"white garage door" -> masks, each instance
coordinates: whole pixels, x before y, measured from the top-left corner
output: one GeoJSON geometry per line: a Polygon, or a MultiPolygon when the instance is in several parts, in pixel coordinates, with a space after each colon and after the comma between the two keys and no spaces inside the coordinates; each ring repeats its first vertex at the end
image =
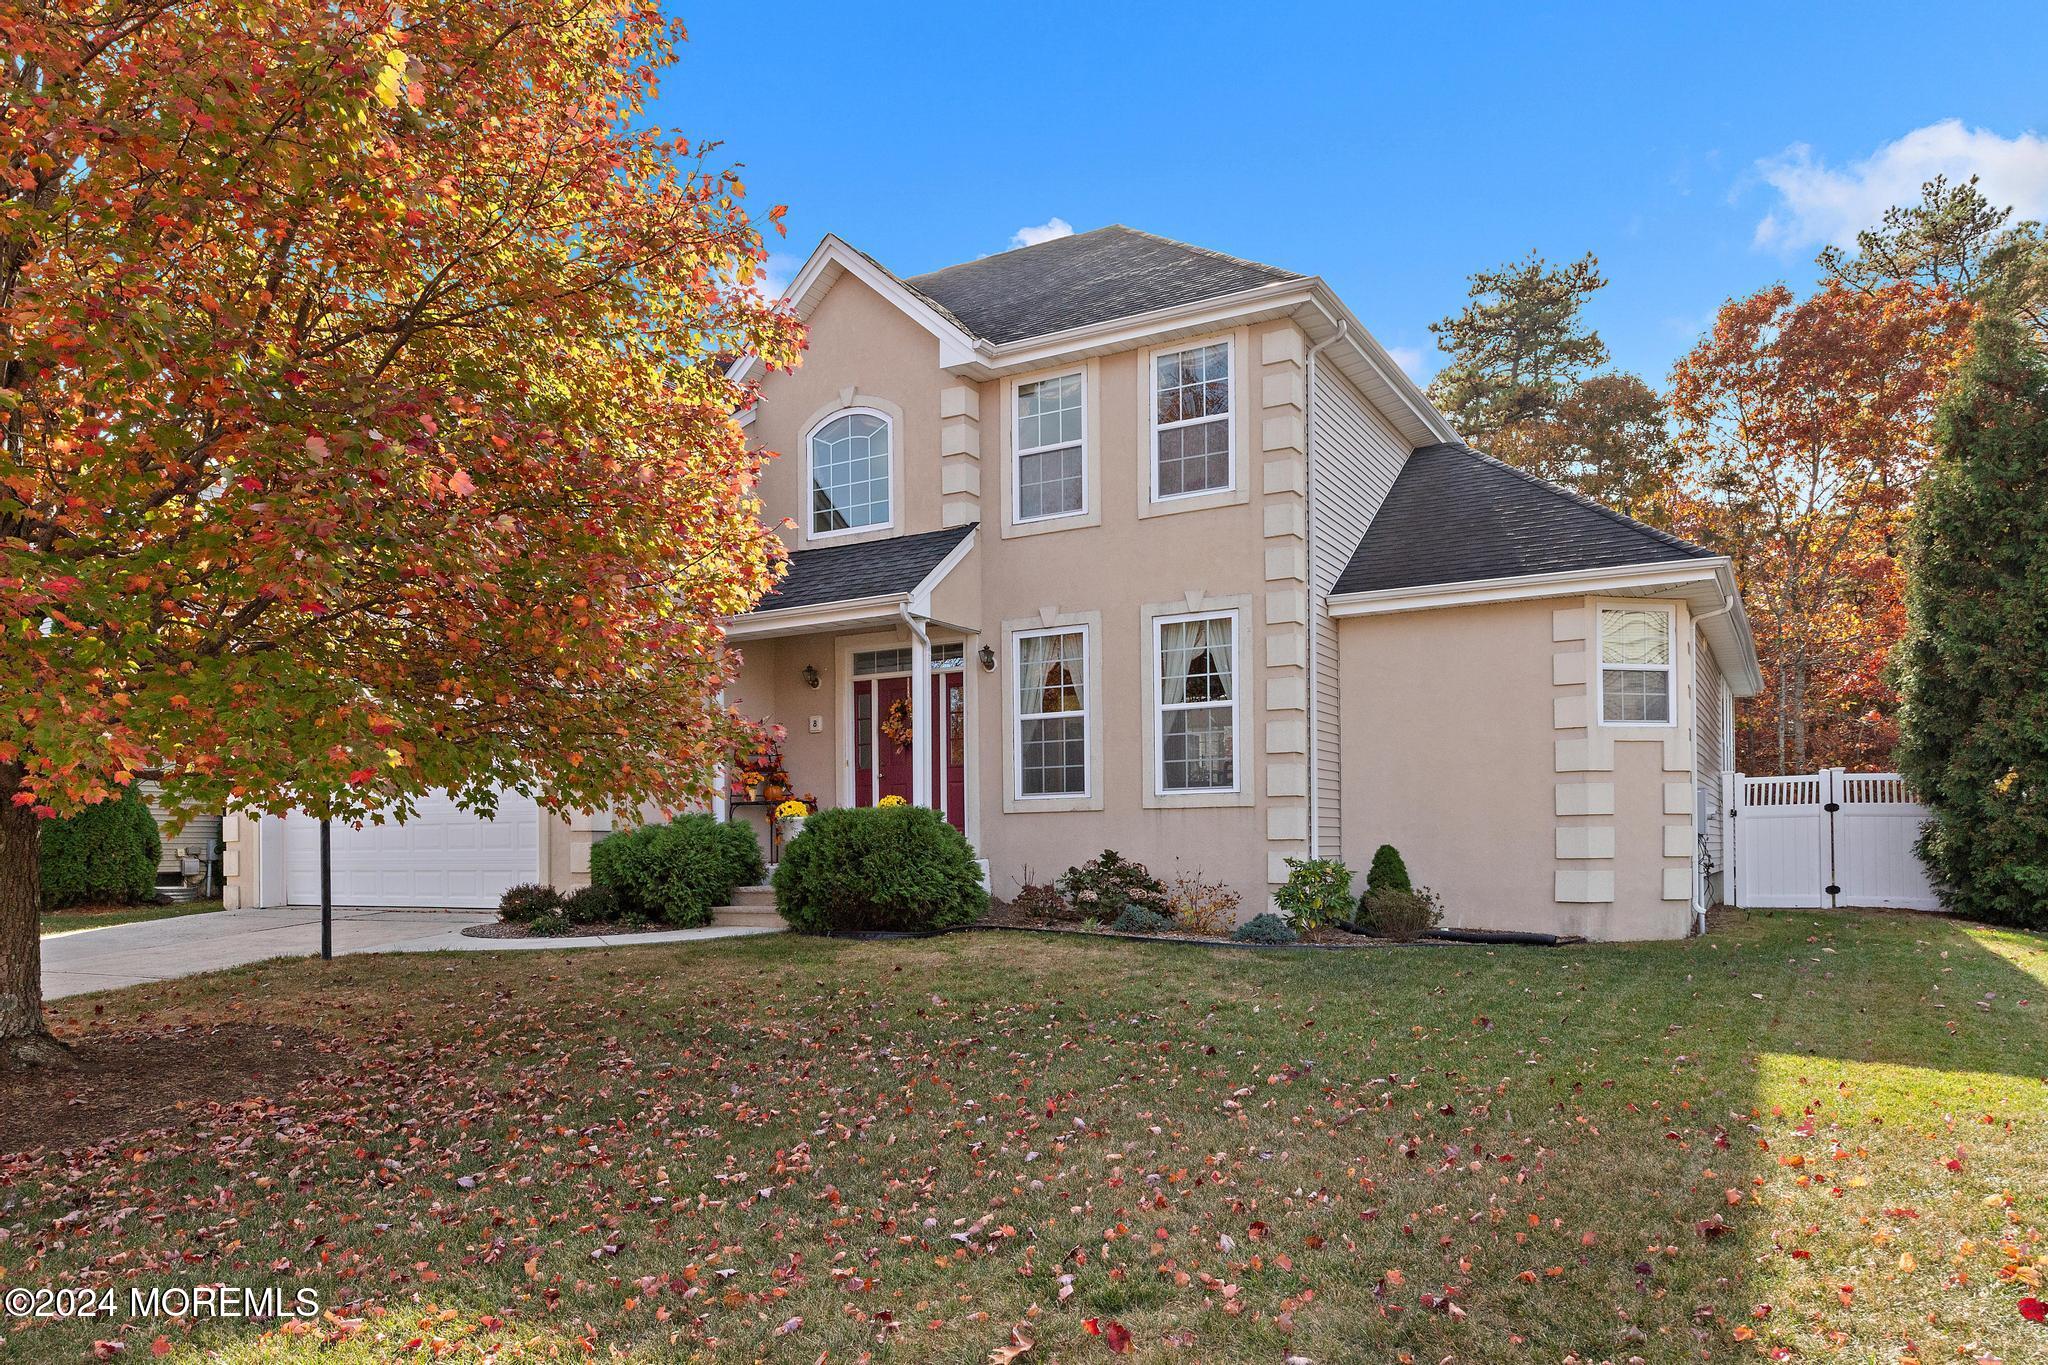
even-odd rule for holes
{"type": "MultiPolygon", "coordinates": [[[[446,795],[438,792],[419,800],[417,813],[403,824],[366,825],[359,830],[337,821],[330,830],[334,904],[343,906],[494,908],[506,887],[538,880],[539,812],[533,800],[508,792],[499,798],[497,818],[488,821],[457,807],[446,795]]],[[[286,820],[289,903],[296,906],[319,904],[319,830],[318,821],[298,814],[286,820]]]]}

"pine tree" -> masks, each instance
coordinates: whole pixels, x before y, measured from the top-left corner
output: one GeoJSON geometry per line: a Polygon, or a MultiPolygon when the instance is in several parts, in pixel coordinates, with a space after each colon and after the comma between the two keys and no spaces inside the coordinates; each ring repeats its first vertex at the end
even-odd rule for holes
{"type": "Polygon", "coordinates": [[[2027,344],[2024,330],[2009,318],[1991,316],[1975,328],[1975,350],[1944,404],[1938,425],[1939,454],[1920,492],[1909,555],[1909,632],[1896,665],[1903,697],[1900,769],[1934,814],[1921,849],[1951,909],[1975,918],[2027,927],[2048,927],[2048,358],[2027,344]]]}

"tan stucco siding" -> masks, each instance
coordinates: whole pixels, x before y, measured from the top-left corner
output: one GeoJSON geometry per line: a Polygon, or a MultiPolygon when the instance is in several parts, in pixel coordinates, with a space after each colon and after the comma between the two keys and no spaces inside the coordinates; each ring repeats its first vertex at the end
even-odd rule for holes
{"type": "Polygon", "coordinates": [[[1553,810],[1550,603],[1538,601],[1341,620],[1337,631],[1343,679],[1341,745],[1345,787],[1343,843],[1350,863],[1362,870],[1379,844],[1390,843],[1401,852],[1414,881],[1439,892],[1450,926],[1552,931],[1553,810]]]}
{"type": "Polygon", "coordinates": [[[1661,603],[1673,611],[1674,726],[1604,726],[1595,713],[1594,624],[1602,599],[1563,598],[1427,610],[1343,620],[1338,629],[1343,681],[1342,747],[1345,778],[1345,846],[1361,864],[1382,841],[1396,844],[1417,881],[1441,892],[1449,925],[1628,939],[1681,937],[1691,929],[1692,787],[1690,628],[1682,602],[1661,603]]]}

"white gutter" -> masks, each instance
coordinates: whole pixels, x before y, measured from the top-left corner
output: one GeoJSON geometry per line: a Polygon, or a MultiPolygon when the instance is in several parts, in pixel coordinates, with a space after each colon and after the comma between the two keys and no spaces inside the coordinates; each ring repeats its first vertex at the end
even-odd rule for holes
{"type": "MultiPolygon", "coordinates": [[[[1708,906],[1704,902],[1704,878],[1697,870],[1700,841],[1706,831],[1699,825],[1700,743],[1698,720],[1698,700],[1695,696],[1692,721],[1695,831],[1694,849],[1695,867],[1693,905],[1696,918],[1696,934],[1705,935],[1708,906]]],[[[1738,605],[1739,598],[1731,595],[1724,598],[1723,606],[1713,611],[1692,616],[1692,641],[1694,653],[1693,686],[1697,689],[1699,676],[1698,653],[1702,645],[1701,628],[1707,621],[1732,613],[1738,605]]],[[[1715,712],[1717,729],[1720,721],[1720,701],[1717,687],[1715,712]]],[[[1723,820],[1724,856],[1727,837],[1727,818],[1724,811],[1723,820]]]]}
{"type": "Polygon", "coordinates": [[[1309,856],[1312,860],[1321,857],[1318,814],[1318,697],[1315,641],[1316,619],[1314,574],[1316,565],[1314,550],[1316,525],[1314,399],[1316,388],[1316,361],[1321,352],[1348,336],[1349,322],[1341,322],[1335,335],[1311,347],[1306,354],[1306,386],[1304,396],[1305,515],[1304,520],[1305,560],[1310,578],[1306,692],[1309,730],[1308,809],[1309,856]]]}

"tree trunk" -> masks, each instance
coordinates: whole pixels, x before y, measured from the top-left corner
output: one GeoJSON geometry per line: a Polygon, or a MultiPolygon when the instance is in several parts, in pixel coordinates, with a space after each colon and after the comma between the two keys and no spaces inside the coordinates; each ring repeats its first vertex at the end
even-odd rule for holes
{"type": "Polygon", "coordinates": [[[31,1065],[65,1064],[70,1060],[68,1050],[51,1036],[43,1019],[39,933],[40,901],[40,821],[29,806],[14,804],[19,770],[0,765],[0,1057],[31,1065]]]}

